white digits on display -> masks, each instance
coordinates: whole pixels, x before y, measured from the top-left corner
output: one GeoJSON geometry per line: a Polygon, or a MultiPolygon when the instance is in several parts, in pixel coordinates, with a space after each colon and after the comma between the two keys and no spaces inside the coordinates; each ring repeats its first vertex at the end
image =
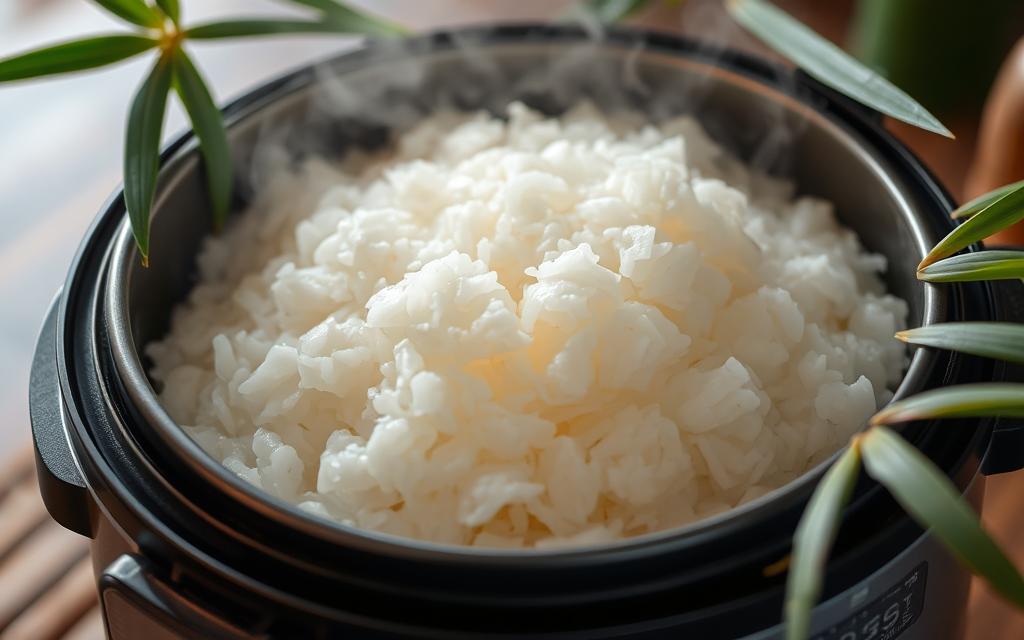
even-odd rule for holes
{"type": "Polygon", "coordinates": [[[893,602],[886,610],[883,616],[884,624],[884,628],[886,632],[891,631],[898,621],[900,609],[898,602],[893,602]]]}
{"type": "Polygon", "coordinates": [[[872,640],[879,634],[879,626],[880,620],[877,614],[869,620],[865,624],[862,630],[863,636],[863,640],[872,640]]]}

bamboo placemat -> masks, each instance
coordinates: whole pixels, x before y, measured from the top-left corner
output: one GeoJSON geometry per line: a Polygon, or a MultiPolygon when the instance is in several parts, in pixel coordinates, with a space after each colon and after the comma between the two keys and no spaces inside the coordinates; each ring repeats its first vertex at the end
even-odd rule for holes
{"type": "Polygon", "coordinates": [[[61,638],[79,640],[97,640],[105,637],[97,599],[95,583],[86,539],[65,529],[50,519],[39,495],[31,448],[25,448],[0,462],[0,637],[4,640],[56,640],[61,638]]]}
{"type": "MultiPolygon", "coordinates": [[[[26,448],[5,460],[0,459],[0,640],[97,640],[105,638],[86,539],[62,528],[50,519],[39,497],[31,448],[26,448]]],[[[1019,508],[1024,472],[988,478],[984,514],[985,524],[1010,553],[1018,566],[1024,566],[1024,538],[1017,533],[1024,528],[1024,510],[1019,508]]],[[[1001,600],[983,584],[976,580],[970,596],[966,640],[1019,640],[1024,637],[1024,615],[1001,600]]]]}

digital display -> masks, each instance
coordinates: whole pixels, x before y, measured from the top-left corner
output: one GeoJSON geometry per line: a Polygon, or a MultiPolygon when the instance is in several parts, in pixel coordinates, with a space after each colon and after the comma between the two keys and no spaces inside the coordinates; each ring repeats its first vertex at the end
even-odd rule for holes
{"type": "Polygon", "coordinates": [[[814,636],[812,640],[894,640],[917,621],[923,609],[927,576],[927,563],[921,563],[903,579],[886,590],[883,594],[848,617],[840,623],[814,636]]]}

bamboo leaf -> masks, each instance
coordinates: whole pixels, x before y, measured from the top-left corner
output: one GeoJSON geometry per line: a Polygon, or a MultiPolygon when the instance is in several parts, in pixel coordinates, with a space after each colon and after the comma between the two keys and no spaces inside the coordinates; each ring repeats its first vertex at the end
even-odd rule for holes
{"type": "Polygon", "coordinates": [[[589,11],[603,23],[611,24],[623,20],[636,12],[647,4],[647,0],[589,0],[586,5],[589,11]]]}
{"type": "Polygon", "coordinates": [[[952,231],[932,249],[919,266],[919,270],[966,247],[1014,224],[1024,218],[1024,184],[1004,193],[952,231]]]}
{"type": "Polygon", "coordinates": [[[207,23],[186,29],[186,37],[192,39],[212,39],[305,33],[335,33],[349,31],[333,22],[323,21],[293,20],[261,19],[242,19],[207,23]]]}
{"type": "Polygon", "coordinates": [[[788,640],[803,640],[808,637],[811,612],[820,597],[827,556],[836,536],[843,510],[856,483],[860,467],[860,455],[859,442],[855,439],[828,471],[818,485],[807,506],[795,533],[786,590],[786,636],[788,640]]]}
{"type": "Polygon", "coordinates": [[[945,387],[927,391],[889,405],[871,419],[872,424],[889,424],[926,419],[999,416],[1012,417],[1024,417],[1024,384],[996,383],[981,383],[945,387]]]}
{"type": "Polygon", "coordinates": [[[919,279],[928,282],[961,282],[989,280],[1024,279],[1024,251],[994,250],[976,252],[952,256],[933,263],[920,270],[917,275],[919,279]]]}
{"type": "Polygon", "coordinates": [[[157,5],[167,17],[171,19],[176,25],[180,23],[180,19],[181,13],[179,0],[156,0],[157,5]]]}
{"type": "Polygon", "coordinates": [[[284,0],[290,4],[295,4],[304,5],[318,10],[322,12],[332,12],[343,7],[333,0],[284,0]]]}
{"type": "Polygon", "coordinates": [[[182,49],[175,53],[175,88],[188,114],[200,143],[200,149],[203,154],[215,224],[219,228],[223,226],[229,208],[233,183],[232,159],[221,113],[214,102],[200,73],[182,49]]]}
{"type": "Polygon", "coordinates": [[[1024,186],[1024,181],[1017,182],[1005,185],[987,193],[981,195],[962,205],[950,214],[953,219],[964,219],[969,218],[1010,192],[1016,189],[1024,186]]]}
{"type": "Polygon", "coordinates": [[[973,572],[987,580],[1002,596],[1019,607],[1024,607],[1024,580],[1019,572],[982,527],[977,515],[946,476],[923,454],[892,431],[884,427],[872,428],[863,438],[862,445],[864,463],[869,475],[886,487],[907,512],[922,526],[931,530],[936,537],[973,572]]]}
{"type": "Polygon", "coordinates": [[[291,3],[304,5],[318,10],[323,13],[326,21],[337,23],[342,27],[338,31],[347,31],[379,36],[392,36],[406,32],[403,28],[390,22],[364,14],[334,0],[290,0],[291,3]]]}
{"type": "Polygon", "coordinates": [[[975,355],[1020,363],[1024,363],[1024,325],[1005,322],[964,322],[936,324],[896,333],[897,338],[911,344],[958,351],[975,355]]]}
{"type": "Polygon", "coordinates": [[[853,99],[892,117],[927,130],[952,138],[952,133],[937,119],[912,98],[887,80],[859,62],[839,48],[784,12],[764,0],[727,0],[726,6],[733,18],[769,46],[796,64],[814,78],[853,99]]]}
{"type": "Polygon", "coordinates": [[[225,223],[230,203],[233,184],[232,158],[223,119],[201,75],[183,49],[174,53],[174,72],[175,88],[187,112],[199,141],[204,160],[209,192],[216,228],[222,228],[225,223]]]}
{"type": "Polygon", "coordinates": [[[149,226],[152,203],[155,193],[159,161],[159,146],[167,99],[172,77],[170,61],[166,55],[161,57],[138,91],[131,106],[127,124],[124,161],[125,201],[134,234],[144,265],[148,265],[149,245],[149,226]]]}
{"type": "Polygon", "coordinates": [[[142,0],[94,0],[94,2],[113,14],[127,21],[144,27],[153,28],[159,27],[162,21],[159,15],[148,5],[142,0]]]}
{"type": "Polygon", "coordinates": [[[88,69],[109,65],[133,56],[155,47],[158,43],[155,39],[134,35],[105,35],[64,43],[22,54],[0,61],[0,83],[88,69]]]}

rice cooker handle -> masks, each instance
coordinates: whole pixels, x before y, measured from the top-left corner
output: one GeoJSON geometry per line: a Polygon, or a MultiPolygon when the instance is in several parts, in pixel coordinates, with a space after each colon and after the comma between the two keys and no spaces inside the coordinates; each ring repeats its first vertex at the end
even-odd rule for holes
{"type": "Polygon", "coordinates": [[[216,638],[226,640],[251,640],[267,637],[262,634],[245,631],[187,597],[184,589],[177,588],[161,578],[159,569],[143,557],[133,554],[123,554],[115,559],[102,573],[99,580],[99,595],[108,638],[112,640],[133,640],[141,637],[150,640],[174,640],[184,638],[216,638]]]}
{"type": "MultiPolygon", "coordinates": [[[[998,418],[982,469],[986,475],[1015,471],[1024,468],[1024,418],[998,418]]],[[[1024,323],[1024,283],[1016,280],[990,282],[996,300],[999,305],[997,319],[1004,322],[1024,323]]],[[[1024,365],[1011,363],[1000,363],[1002,367],[1001,381],[1017,383],[1024,383],[1024,365]]]]}
{"type": "Polygon", "coordinates": [[[72,454],[64,427],[65,415],[57,371],[56,350],[58,295],[47,313],[36,346],[30,376],[29,405],[38,482],[43,501],[50,515],[62,526],[81,535],[92,537],[92,503],[84,480],[72,454]]]}

